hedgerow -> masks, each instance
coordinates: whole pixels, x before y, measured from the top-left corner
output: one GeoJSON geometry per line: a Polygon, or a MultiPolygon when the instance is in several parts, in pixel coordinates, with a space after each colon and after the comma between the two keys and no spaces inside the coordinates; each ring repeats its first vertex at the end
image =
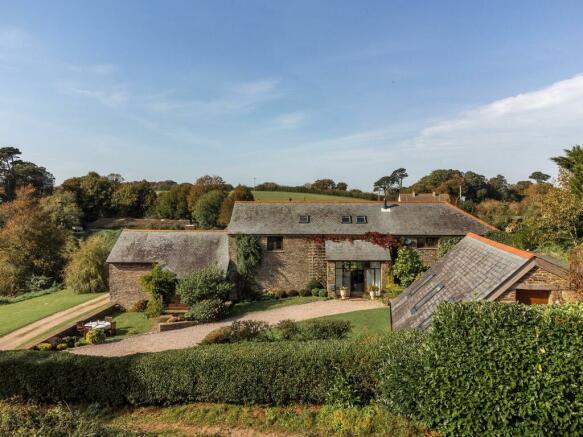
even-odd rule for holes
{"type": "Polygon", "coordinates": [[[85,356],[63,353],[28,351],[0,352],[0,398],[20,397],[27,400],[46,402],[75,402],[117,405],[161,405],[201,401],[246,404],[283,405],[293,403],[323,403],[339,372],[343,372],[360,392],[364,401],[372,399],[376,393],[379,358],[377,344],[358,341],[315,341],[311,342],[248,343],[229,345],[204,346],[182,350],[110,358],[85,356]]]}
{"type": "Polygon", "coordinates": [[[474,302],[442,304],[434,314],[432,329],[428,334],[402,342],[388,343],[383,368],[383,400],[399,412],[418,419],[447,435],[579,435],[583,433],[583,308],[582,304],[566,305],[532,306],[474,302]]]}

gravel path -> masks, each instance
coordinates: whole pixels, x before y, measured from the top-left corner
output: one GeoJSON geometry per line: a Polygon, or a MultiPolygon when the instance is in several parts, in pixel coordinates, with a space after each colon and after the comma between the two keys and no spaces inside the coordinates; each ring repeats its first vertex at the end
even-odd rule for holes
{"type": "Polygon", "coordinates": [[[140,352],[156,352],[165,350],[186,348],[197,344],[211,331],[219,327],[228,325],[235,320],[258,320],[273,324],[285,319],[304,320],[325,316],[382,307],[382,303],[376,301],[360,300],[331,300],[327,301],[319,301],[263,311],[249,313],[243,316],[215,323],[204,324],[173,331],[150,333],[125,339],[115,342],[99,345],[95,345],[72,349],[72,353],[88,355],[105,356],[122,356],[140,352]]]}
{"type": "Polygon", "coordinates": [[[85,302],[81,304],[54,314],[25,326],[0,338],[0,350],[9,350],[16,349],[27,342],[45,333],[64,322],[75,318],[105,305],[109,302],[109,294],[105,294],[93,299],[85,302]]]}

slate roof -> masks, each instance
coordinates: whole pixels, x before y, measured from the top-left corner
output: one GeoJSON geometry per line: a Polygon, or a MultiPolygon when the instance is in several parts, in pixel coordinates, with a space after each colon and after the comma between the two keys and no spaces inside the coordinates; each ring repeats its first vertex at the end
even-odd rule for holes
{"type": "Polygon", "coordinates": [[[441,302],[484,300],[491,300],[497,296],[496,292],[515,282],[534,265],[535,254],[519,250],[470,233],[453,248],[419,279],[398,296],[391,301],[392,324],[394,329],[411,328],[426,329],[430,322],[432,313],[441,302]]]}
{"type": "Polygon", "coordinates": [[[325,244],[326,259],[330,261],[390,261],[391,258],[389,250],[382,248],[382,247],[367,241],[360,240],[352,241],[340,241],[336,242],[327,240],[325,244]]]}
{"type": "Polygon", "coordinates": [[[204,267],[215,262],[222,270],[227,271],[229,263],[228,236],[224,231],[183,231],[123,230],[107,259],[107,263],[158,263],[179,276],[183,276],[195,269],[204,267]]]}
{"type": "Polygon", "coordinates": [[[392,203],[388,211],[382,211],[383,202],[326,203],[306,202],[236,202],[227,231],[231,234],[238,233],[265,235],[273,234],[282,235],[316,235],[320,234],[359,235],[369,232],[377,232],[403,236],[407,235],[462,236],[472,232],[482,235],[496,228],[448,203],[392,203]],[[360,215],[367,216],[367,224],[356,224],[356,217],[360,215]],[[352,224],[341,224],[342,215],[351,215],[352,224]],[[299,215],[309,215],[310,223],[299,223],[299,215]]]}

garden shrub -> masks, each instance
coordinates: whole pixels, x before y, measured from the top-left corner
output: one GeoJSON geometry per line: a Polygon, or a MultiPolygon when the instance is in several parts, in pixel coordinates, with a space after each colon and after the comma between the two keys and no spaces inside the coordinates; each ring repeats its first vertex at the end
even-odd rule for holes
{"type": "Polygon", "coordinates": [[[327,290],[322,288],[320,289],[319,290],[318,296],[321,298],[324,298],[328,296],[327,290]]]}
{"type": "Polygon", "coordinates": [[[100,344],[104,343],[106,339],[106,335],[103,329],[92,329],[88,331],[87,331],[85,335],[85,339],[87,343],[92,344],[100,344]]]}
{"type": "Polygon", "coordinates": [[[258,236],[253,235],[243,234],[237,234],[235,237],[236,248],[237,270],[240,275],[248,282],[253,282],[254,277],[256,270],[262,259],[262,251],[258,236]]]}
{"type": "Polygon", "coordinates": [[[143,312],[146,310],[148,302],[146,299],[143,299],[138,301],[133,304],[130,310],[132,312],[143,312]]]}
{"type": "Polygon", "coordinates": [[[224,301],[228,299],[233,288],[233,284],[227,279],[225,273],[216,264],[212,264],[204,268],[194,271],[178,282],[177,288],[177,292],[180,296],[182,302],[190,306],[192,306],[203,300],[214,299],[224,301]]]}
{"type": "Polygon", "coordinates": [[[312,292],[306,288],[299,290],[299,295],[303,297],[307,297],[312,295],[312,292]]]}
{"type": "Polygon", "coordinates": [[[219,299],[207,299],[199,302],[192,306],[189,312],[184,315],[185,319],[199,323],[206,323],[219,320],[227,315],[228,309],[225,303],[219,299]]]}
{"type": "Polygon", "coordinates": [[[403,287],[407,287],[412,283],[413,283],[418,276],[427,269],[422,262],[418,252],[414,249],[409,247],[401,247],[398,251],[397,259],[393,267],[393,272],[403,287]]]}
{"type": "Polygon", "coordinates": [[[447,254],[462,238],[460,237],[444,237],[439,239],[438,244],[437,254],[437,258],[440,258],[447,254]]]}
{"type": "Polygon", "coordinates": [[[163,313],[164,309],[163,301],[161,296],[152,295],[150,299],[148,300],[145,311],[145,315],[149,318],[154,318],[158,317],[163,313]]]}
{"type": "Polygon", "coordinates": [[[64,350],[68,348],[68,345],[65,343],[60,343],[56,345],[56,350],[60,351],[64,350]]]}
{"type": "Polygon", "coordinates": [[[295,403],[323,403],[335,380],[340,369],[358,388],[363,403],[375,397],[378,382],[376,370],[379,366],[378,341],[370,339],[366,342],[348,340],[299,342],[247,342],[231,345],[216,345],[146,354],[136,354],[123,357],[97,357],[62,353],[31,351],[0,351],[0,398],[5,399],[16,396],[32,401],[55,402],[99,403],[105,405],[162,405],[197,402],[221,402],[241,404],[258,404],[281,405],[295,403]]]}
{"type": "Polygon", "coordinates": [[[301,337],[305,340],[318,340],[341,339],[346,337],[352,328],[351,322],[346,320],[320,320],[317,319],[313,320],[309,320],[301,324],[301,337]]]}
{"type": "Polygon", "coordinates": [[[301,334],[301,330],[299,324],[295,321],[290,319],[281,320],[274,328],[277,332],[282,340],[290,340],[299,338],[301,334]]]}
{"type": "Polygon", "coordinates": [[[36,346],[36,348],[40,351],[49,351],[53,349],[53,345],[49,343],[41,343],[36,346]]]}
{"type": "Polygon", "coordinates": [[[163,303],[167,304],[171,302],[175,294],[177,281],[175,273],[163,269],[156,263],[148,274],[141,276],[140,282],[144,289],[152,296],[160,296],[163,303]]]}
{"type": "Polygon", "coordinates": [[[299,292],[297,290],[293,290],[287,290],[286,292],[286,296],[289,297],[294,297],[299,295],[299,292]]]}
{"type": "Polygon", "coordinates": [[[312,296],[315,297],[319,297],[320,291],[320,289],[318,288],[314,288],[310,290],[312,296]]]}
{"type": "Polygon", "coordinates": [[[315,289],[319,289],[323,288],[323,287],[322,283],[318,280],[314,278],[311,278],[306,285],[306,289],[311,291],[315,289]]]}
{"type": "Polygon", "coordinates": [[[53,284],[53,279],[47,276],[41,275],[31,275],[28,279],[26,285],[27,289],[31,292],[37,292],[51,288],[53,284]]]}
{"type": "Polygon", "coordinates": [[[210,332],[203,340],[202,344],[236,343],[246,341],[252,341],[257,340],[264,336],[269,328],[269,324],[262,321],[246,320],[248,321],[235,321],[230,326],[222,327],[210,332]]]}

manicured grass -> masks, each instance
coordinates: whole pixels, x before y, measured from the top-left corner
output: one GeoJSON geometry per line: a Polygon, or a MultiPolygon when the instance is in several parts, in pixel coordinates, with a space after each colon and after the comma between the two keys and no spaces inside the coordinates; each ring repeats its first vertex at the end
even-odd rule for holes
{"type": "Polygon", "coordinates": [[[236,405],[201,403],[177,406],[140,408],[118,412],[108,425],[115,429],[154,432],[158,435],[170,435],[174,436],[195,435],[195,430],[205,429],[205,435],[253,435],[252,431],[274,435],[349,436],[416,436],[429,435],[428,430],[422,425],[405,418],[392,414],[385,408],[373,405],[364,407],[342,408],[297,405],[285,407],[240,406],[236,405]]]}
{"type": "Polygon", "coordinates": [[[363,310],[357,311],[318,318],[318,320],[347,320],[351,322],[353,326],[350,337],[364,336],[382,334],[390,331],[390,312],[388,307],[378,308],[379,309],[363,310]]]}
{"type": "Polygon", "coordinates": [[[360,199],[352,197],[348,197],[307,193],[286,192],[272,191],[253,191],[253,193],[255,200],[264,201],[287,201],[290,199],[297,201],[319,201],[342,202],[359,202],[366,201],[366,199],[360,199]]]}
{"type": "Polygon", "coordinates": [[[305,297],[299,296],[291,297],[279,299],[261,300],[257,301],[243,302],[236,304],[233,309],[232,316],[240,316],[244,314],[256,311],[262,311],[284,307],[292,305],[302,304],[321,300],[324,298],[309,296],[305,297]]]}
{"type": "Polygon", "coordinates": [[[131,336],[143,334],[149,332],[152,328],[155,322],[153,319],[148,319],[143,312],[120,312],[112,316],[116,324],[116,336],[108,337],[106,341],[117,340],[131,336]]]}
{"type": "Polygon", "coordinates": [[[0,336],[5,335],[13,331],[43,318],[93,299],[102,295],[102,293],[80,294],[76,294],[68,288],[57,292],[42,296],[11,304],[0,305],[0,336]]]}

